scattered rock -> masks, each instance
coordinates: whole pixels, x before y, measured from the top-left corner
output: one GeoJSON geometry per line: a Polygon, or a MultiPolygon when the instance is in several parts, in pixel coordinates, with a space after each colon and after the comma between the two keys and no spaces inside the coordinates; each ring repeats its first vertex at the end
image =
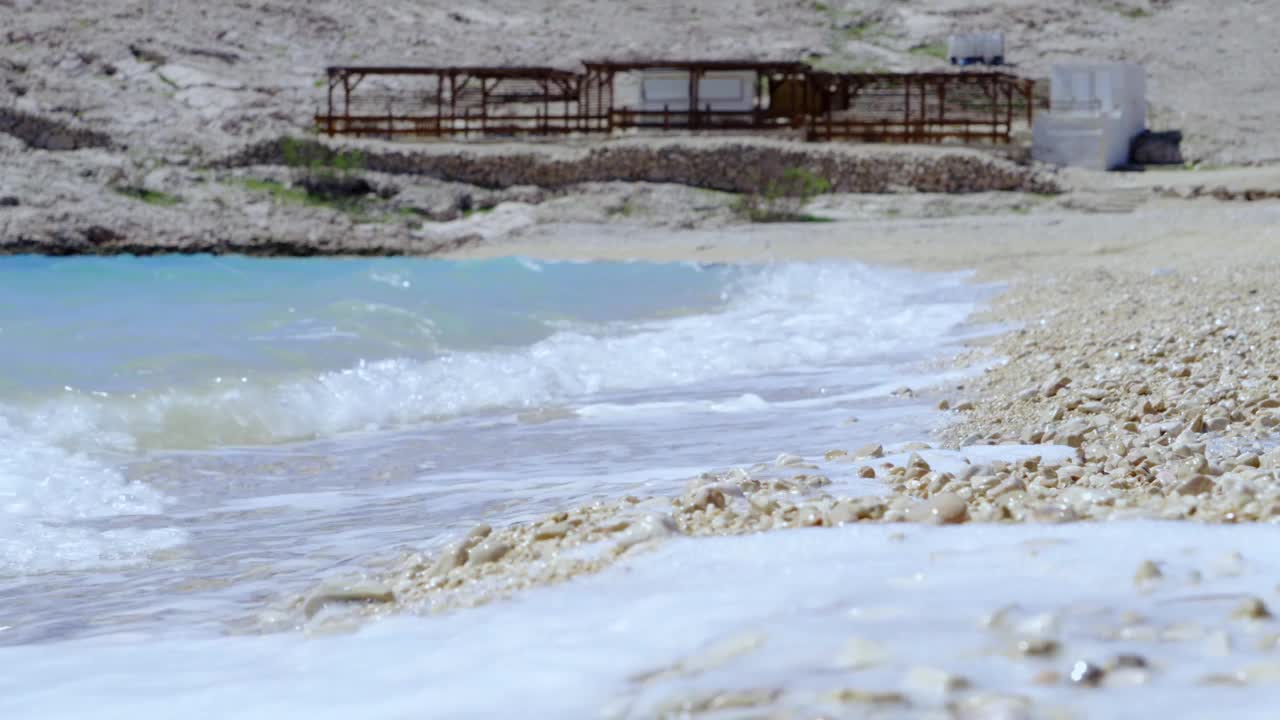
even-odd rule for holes
{"type": "Polygon", "coordinates": [[[909,670],[904,681],[904,686],[914,692],[935,696],[941,696],[950,693],[967,689],[970,685],[969,681],[962,676],[951,673],[941,669],[927,666],[915,666],[909,670]]]}
{"type": "Polygon", "coordinates": [[[849,641],[837,659],[837,666],[849,670],[862,670],[885,664],[891,660],[892,655],[885,645],[876,641],[860,638],[854,638],[849,641]]]}
{"type": "Polygon", "coordinates": [[[940,493],[916,505],[909,511],[908,518],[911,522],[940,525],[963,523],[968,517],[968,507],[964,500],[957,495],[950,493],[940,493]]]}
{"type": "Polygon", "coordinates": [[[1086,660],[1079,660],[1073,664],[1069,676],[1070,682],[1076,687],[1096,687],[1101,684],[1106,674],[1104,669],[1086,660]]]}
{"type": "Polygon", "coordinates": [[[306,600],[302,608],[304,616],[308,619],[313,617],[326,606],[332,603],[348,603],[352,602],[375,603],[389,603],[395,600],[394,592],[385,585],[373,581],[361,580],[360,581],[335,583],[323,585],[315,590],[306,600]]]}
{"type": "Polygon", "coordinates": [[[1163,574],[1154,561],[1148,559],[1141,562],[1134,574],[1133,580],[1135,585],[1142,587],[1159,580],[1163,578],[1163,574]]]}
{"type": "Polygon", "coordinates": [[[1245,600],[1232,611],[1231,617],[1235,619],[1254,620],[1268,620],[1272,618],[1272,614],[1267,606],[1260,598],[1254,597],[1250,597],[1245,600]]]}
{"type": "Polygon", "coordinates": [[[879,443],[873,443],[860,447],[852,453],[855,460],[870,459],[876,459],[884,457],[884,449],[879,443]]]}

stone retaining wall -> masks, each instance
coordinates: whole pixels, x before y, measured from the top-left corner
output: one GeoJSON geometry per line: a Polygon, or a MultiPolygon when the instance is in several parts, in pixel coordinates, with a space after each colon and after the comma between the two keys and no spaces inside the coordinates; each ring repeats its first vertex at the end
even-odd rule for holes
{"type": "MultiPolygon", "coordinates": [[[[497,189],[524,184],[555,189],[582,183],[615,181],[671,183],[738,193],[764,192],[790,168],[803,168],[828,181],[833,192],[862,193],[920,192],[955,193],[1010,191],[1053,193],[1061,191],[1054,179],[1033,169],[981,152],[965,149],[923,148],[919,149],[804,144],[773,141],[760,142],[715,140],[707,142],[619,142],[591,148],[518,148],[498,150],[483,146],[474,151],[453,146],[406,149],[360,146],[364,169],[392,174],[417,175],[497,189]]],[[[254,145],[225,161],[226,166],[285,165],[285,142],[305,147],[304,154],[325,164],[343,149],[312,141],[287,141],[283,139],[254,145]]]]}
{"type": "Polygon", "coordinates": [[[109,147],[113,144],[107,135],[86,129],[75,128],[57,121],[8,108],[0,108],[0,131],[18,138],[32,148],[57,151],[72,150],[87,148],[109,147]]]}

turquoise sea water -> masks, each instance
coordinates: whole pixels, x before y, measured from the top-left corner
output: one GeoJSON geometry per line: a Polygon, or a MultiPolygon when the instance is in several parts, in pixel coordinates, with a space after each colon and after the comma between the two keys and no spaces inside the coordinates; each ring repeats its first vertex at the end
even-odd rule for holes
{"type": "Polygon", "coordinates": [[[7,258],[0,261],[0,394],[11,397],[37,395],[66,387],[115,393],[200,384],[213,379],[252,376],[275,380],[311,370],[339,370],[360,361],[399,357],[426,360],[447,351],[483,350],[532,344],[564,326],[632,321],[712,309],[721,302],[728,271],[684,265],[536,263],[518,260],[452,262],[403,260],[269,260],[209,257],[7,258]]]}
{"type": "Polygon", "coordinates": [[[888,393],[931,369],[925,362],[961,335],[979,293],[960,275],[922,275],[849,263],[704,268],[689,264],[486,261],[177,258],[0,259],[0,608],[0,644],[39,642],[122,631],[149,633],[242,631],[274,599],[396,546],[433,548],[475,521],[504,524],[606,495],[671,493],[703,470],[771,460],[781,452],[810,454],[893,435],[918,436],[927,422],[923,407],[888,393]]]}

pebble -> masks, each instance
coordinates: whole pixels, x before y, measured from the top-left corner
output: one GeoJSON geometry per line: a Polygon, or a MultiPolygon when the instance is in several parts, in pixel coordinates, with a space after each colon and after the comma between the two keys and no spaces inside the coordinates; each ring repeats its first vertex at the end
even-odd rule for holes
{"type": "Polygon", "coordinates": [[[877,641],[861,638],[854,638],[848,641],[836,660],[836,665],[841,668],[854,671],[867,669],[887,663],[893,656],[884,644],[877,641]]]}
{"type": "Polygon", "coordinates": [[[1032,720],[1032,701],[1024,696],[999,693],[981,692],[969,695],[948,705],[949,717],[954,720],[1032,720]]]}
{"type": "Polygon", "coordinates": [[[915,666],[909,670],[904,680],[904,686],[909,690],[923,694],[938,696],[970,688],[970,682],[964,677],[938,668],[927,666],[915,666]]]}
{"type": "Polygon", "coordinates": [[[1245,600],[1232,611],[1231,617],[1235,619],[1258,620],[1268,620],[1273,617],[1267,606],[1260,598],[1254,597],[1250,597],[1245,600]]]}
{"type": "Polygon", "coordinates": [[[777,467],[797,467],[805,465],[804,458],[786,453],[781,453],[775,460],[773,464],[777,467]]]}
{"type": "Polygon", "coordinates": [[[1133,653],[1124,653],[1116,656],[1109,661],[1106,668],[1109,672],[1114,670],[1123,668],[1138,669],[1148,669],[1149,663],[1144,656],[1133,653]]]}
{"type": "Polygon", "coordinates": [[[1051,638],[1025,638],[1017,642],[1016,647],[1018,654],[1028,657],[1048,657],[1057,654],[1060,649],[1060,644],[1055,640],[1051,638]]]}
{"type": "Polygon", "coordinates": [[[1140,587],[1146,586],[1163,578],[1163,573],[1159,568],[1154,561],[1148,559],[1141,562],[1135,572],[1133,579],[1134,584],[1140,587]]]}
{"type": "Polygon", "coordinates": [[[683,659],[677,664],[680,671],[687,675],[696,675],[723,666],[731,661],[754,652],[765,645],[768,637],[764,631],[748,631],[733,635],[713,643],[700,651],[683,659]]]}
{"type": "Polygon", "coordinates": [[[1267,684],[1271,685],[1280,684],[1280,663],[1272,662],[1263,662],[1250,665],[1238,672],[1238,678],[1249,684],[1267,684]]]}
{"type": "Polygon", "coordinates": [[[534,533],[534,540],[547,540],[563,538],[567,535],[571,527],[567,522],[553,522],[544,524],[538,525],[534,533]]]}
{"type": "Polygon", "coordinates": [[[1056,685],[1060,683],[1062,679],[1061,673],[1051,670],[1041,670],[1031,677],[1031,683],[1043,686],[1056,685]]]}
{"type": "Polygon", "coordinates": [[[466,545],[460,542],[446,547],[441,553],[431,570],[431,576],[442,576],[457,568],[466,564],[469,556],[469,551],[466,545]]]}
{"type": "Polygon", "coordinates": [[[363,602],[370,603],[389,603],[395,601],[395,595],[390,587],[374,581],[363,580],[353,582],[325,584],[316,589],[304,602],[302,610],[305,617],[310,620],[323,608],[331,603],[363,602]]]}
{"type": "Polygon", "coordinates": [[[1070,683],[1078,687],[1097,687],[1103,680],[1106,674],[1104,669],[1086,660],[1078,660],[1073,665],[1069,674],[1070,683]]]}
{"type": "Polygon", "coordinates": [[[669,515],[649,514],[632,523],[627,529],[618,535],[615,546],[620,551],[624,551],[638,544],[671,536],[677,532],[677,526],[669,515]]]}
{"type": "Polygon", "coordinates": [[[854,459],[858,460],[870,458],[875,459],[884,457],[884,450],[882,445],[874,443],[860,447],[853,452],[854,459]]]}
{"type": "Polygon", "coordinates": [[[1145,669],[1129,668],[1128,667],[1106,672],[1105,683],[1108,688],[1136,687],[1148,684],[1151,678],[1151,673],[1145,669]]]}
{"type": "Polygon", "coordinates": [[[485,539],[470,549],[469,553],[468,564],[480,565],[494,562],[500,559],[510,551],[513,546],[499,538],[495,537],[485,539]]]}
{"type": "Polygon", "coordinates": [[[911,704],[907,696],[899,692],[866,690],[845,688],[833,692],[827,695],[828,699],[838,704],[861,705],[890,705],[907,706],[911,704]]]}
{"type": "Polygon", "coordinates": [[[962,523],[968,518],[968,507],[963,499],[952,493],[940,493],[912,507],[908,513],[908,520],[912,522],[937,525],[962,523]]]}
{"type": "Polygon", "coordinates": [[[1205,475],[1197,475],[1181,483],[1176,487],[1175,492],[1180,495],[1203,495],[1212,492],[1216,486],[1216,484],[1213,479],[1205,475]]]}

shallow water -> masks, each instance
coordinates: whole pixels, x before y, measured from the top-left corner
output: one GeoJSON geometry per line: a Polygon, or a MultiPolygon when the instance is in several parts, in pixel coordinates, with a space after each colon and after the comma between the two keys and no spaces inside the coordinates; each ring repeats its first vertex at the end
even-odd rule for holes
{"type": "MultiPolygon", "coordinates": [[[[811,456],[873,440],[920,440],[940,418],[922,402],[889,395],[897,387],[965,378],[936,360],[975,330],[965,320],[984,293],[959,274],[925,275],[846,264],[722,267],[609,263],[456,262],[417,260],[257,260],[200,258],[0,259],[0,440],[0,644],[45,644],[104,636],[176,642],[256,631],[255,615],[274,601],[406,546],[430,549],[478,521],[501,525],[601,497],[674,491],[702,471],[771,460],[782,452],[811,456]]],[[[829,469],[842,492],[878,492],[846,467],[829,469]]]]}

